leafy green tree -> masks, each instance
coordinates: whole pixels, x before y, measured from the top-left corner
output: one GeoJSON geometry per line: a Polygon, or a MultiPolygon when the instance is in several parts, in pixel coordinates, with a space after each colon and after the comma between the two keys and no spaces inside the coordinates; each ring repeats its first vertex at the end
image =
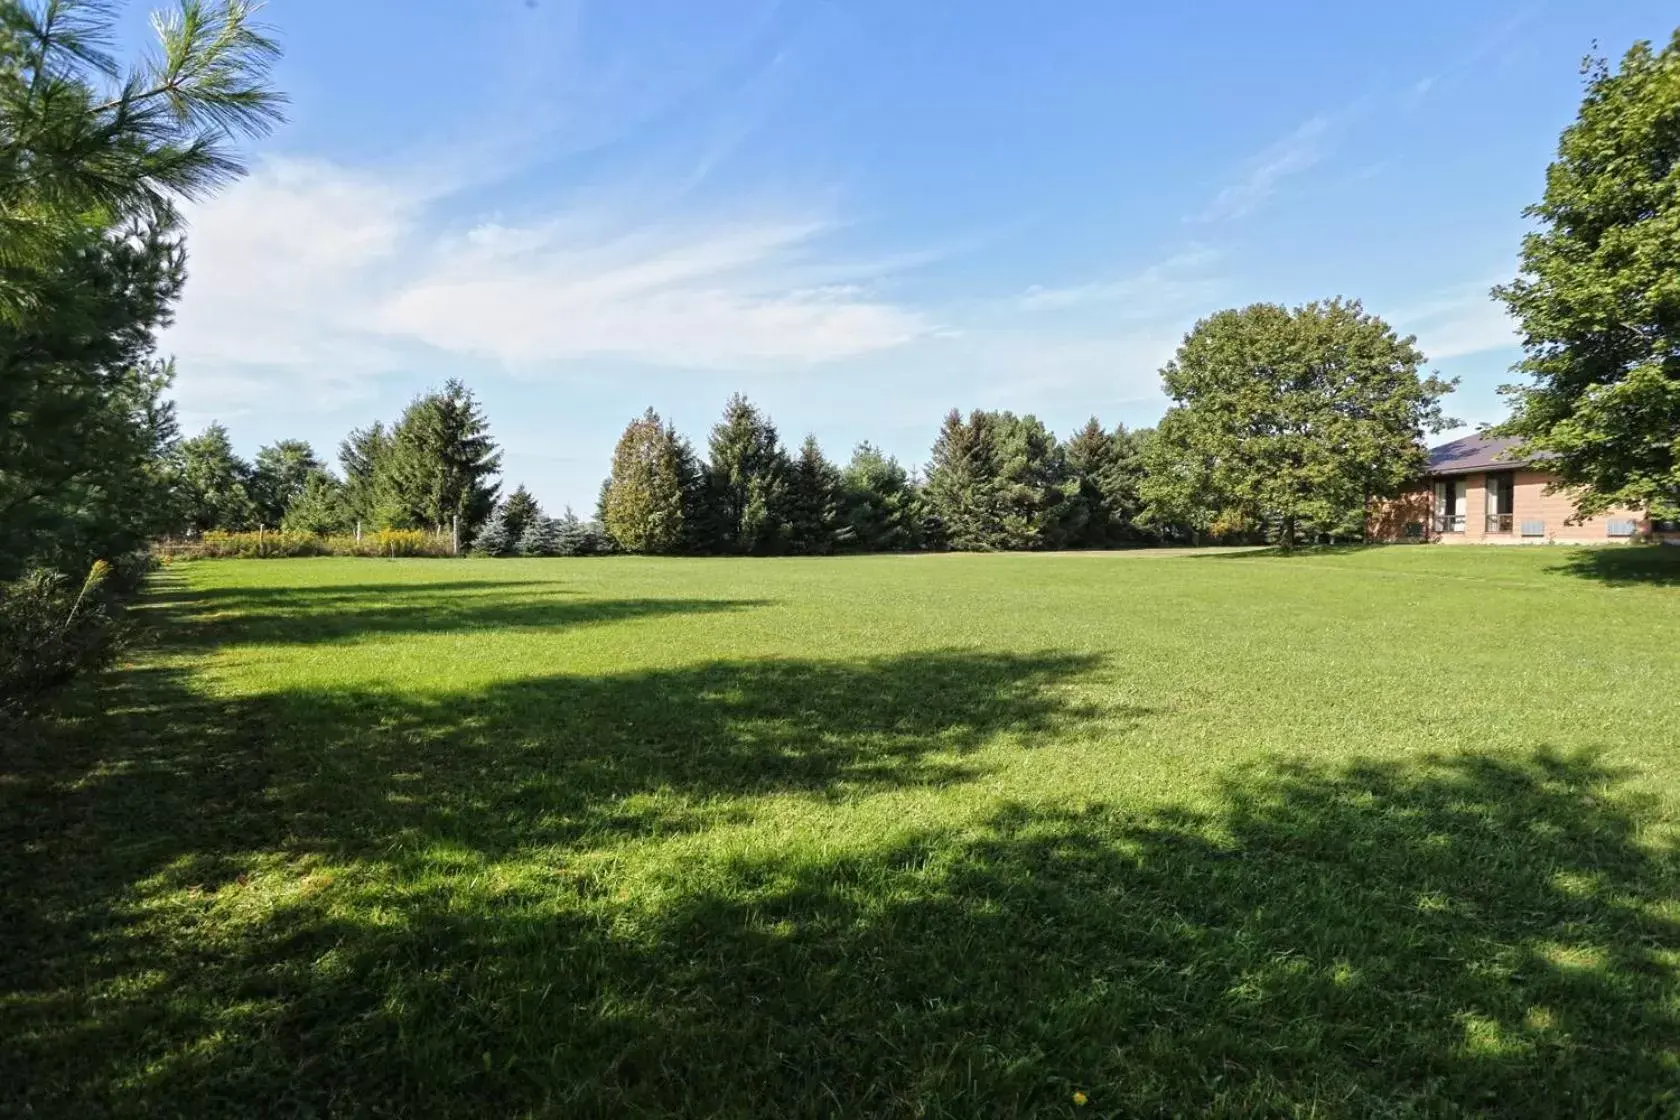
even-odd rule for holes
{"type": "Polygon", "coordinates": [[[280,524],[292,504],[303,492],[311,477],[325,469],[308,442],[300,440],[282,440],[274,444],[260,448],[255,458],[249,484],[250,493],[258,523],[271,526],[280,524]]]}
{"type": "Polygon", "coordinates": [[[688,538],[686,528],[691,509],[692,453],[677,433],[650,408],[627,426],[615,448],[611,472],[603,488],[600,504],[602,523],[618,547],[626,551],[640,553],[667,553],[679,550],[688,538]]]}
{"type": "Polygon", "coordinates": [[[301,490],[285,509],[280,525],[285,531],[324,534],[345,532],[353,528],[354,520],[348,513],[344,497],[344,485],[324,469],[317,469],[308,475],[301,490]]]}
{"type": "Polygon", "coordinates": [[[1357,302],[1338,299],[1290,309],[1268,303],[1219,312],[1197,324],[1161,374],[1173,404],[1154,436],[1158,461],[1184,464],[1164,480],[1187,487],[1169,496],[1166,485],[1150,487],[1151,495],[1170,504],[1154,511],[1156,519],[1184,521],[1190,504],[1202,508],[1196,520],[1211,526],[1261,526],[1286,549],[1303,539],[1360,534],[1369,500],[1396,495],[1416,478],[1424,463],[1423,436],[1447,427],[1439,402],[1453,384],[1419,372],[1425,361],[1411,337],[1403,338],[1357,302]]]}
{"type": "Polygon", "coordinates": [[[500,485],[495,482],[502,458],[489,434],[488,422],[470,390],[458,380],[450,379],[441,391],[425,394],[412,401],[395,426],[381,474],[402,520],[414,527],[430,527],[442,533],[458,518],[463,546],[469,543],[474,532],[495,510],[500,485]]]}
{"type": "Polygon", "coordinates": [[[200,532],[244,530],[255,526],[256,507],[250,496],[249,483],[252,471],[251,466],[234,453],[227,431],[220,423],[212,423],[204,432],[181,443],[179,449],[179,475],[188,526],[200,532]]]}
{"type": "Polygon", "coordinates": [[[788,476],[786,515],[786,542],[789,550],[797,554],[815,555],[828,554],[835,549],[841,483],[840,472],[824,455],[814,436],[807,436],[790,468],[788,476]]]}
{"type": "Polygon", "coordinates": [[[712,429],[705,475],[705,550],[741,554],[765,554],[779,551],[784,542],[786,530],[789,463],[773,424],[741,394],[731,396],[721,421],[712,429]]]}
{"type": "Polygon", "coordinates": [[[851,460],[841,473],[837,543],[841,548],[851,551],[902,551],[919,547],[922,512],[920,496],[907,471],[894,459],[865,441],[855,448],[851,460]]]}
{"type": "Polygon", "coordinates": [[[1680,518],[1680,171],[1680,30],[1662,51],[1643,41],[1629,50],[1614,73],[1601,61],[1586,67],[1586,93],[1575,121],[1563,131],[1541,201],[1525,212],[1540,226],[1523,240],[1521,275],[1496,291],[1522,327],[1525,358],[1516,368],[1530,380],[1507,388],[1514,414],[1499,431],[1520,437],[1529,451],[1544,452],[1586,515],[1621,505],[1647,508],[1658,519],[1680,518]]]}
{"type": "Polygon", "coordinates": [[[502,507],[502,515],[506,523],[509,534],[516,542],[521,539],[528,526],[545,520],[538,502],[522,483],[504,501],[502,507]]]}

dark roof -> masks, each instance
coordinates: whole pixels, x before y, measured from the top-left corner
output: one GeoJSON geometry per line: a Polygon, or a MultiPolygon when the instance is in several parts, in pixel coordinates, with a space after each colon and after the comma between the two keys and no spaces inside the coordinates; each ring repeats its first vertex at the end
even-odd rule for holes
{"type": "Polygon", "coordinates": [[[1489,470],[1511,469],[1547,455],[1518,457],[1511,453],[1520,441],[1510,437],[1491,437],[1483,433],[1476,433],[1429,450],[1427,473],[1433,475],[1452,475],[1489,470]]]}

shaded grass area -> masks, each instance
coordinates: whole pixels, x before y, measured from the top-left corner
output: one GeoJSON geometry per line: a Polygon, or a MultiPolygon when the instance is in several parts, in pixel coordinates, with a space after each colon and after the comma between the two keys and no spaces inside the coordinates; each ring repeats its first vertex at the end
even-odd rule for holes
{"type": "MultiPolygon", "coordinates": [[[[1476,710],[1442,705],[1467,724],[1462,748],[1414,751],[1377,721],[1352,745],[1334,692],[1296,725],[1297,750],[1243,750],[1206,664],[1133,648],[1162,626],[1162,649],[1216,649],[1187,613],[1153,612],[1148,588],[1234,598],[1215,613],[1226,637],[1298,637],[1322,594],[1349,595],[1335,571],[1256,563],[1202,585],[1204,565],[1162,560],[1032,559],[1020,565],[957,558],[882,564],[472,567],[484,580],[372,580],[357,563],[297,570],[295,586],[220,584],[210,566],[155,599],[160,651],[99,682],[63,720],[25,728],[0,759],[0,1111],[62,1115],[1131,1115],[1666,1114],[1680,1106],[1680,868],[1673,843],[1673,770],[1653,767],[1674,738],[1651,724],[1498,751],[1474,749],[1476,710]],[[1031,631],[982,649],[941,643],[930,621],[961,605],[1000,626],[1029,601],[1062,647],[1031,631]],[[1094,631],[1028,585],[1045,578],[1130,588],[1114,602],[1086,599],[1094,631]],[[445,641],[476,617],[501,636],[481,669],[445,641]],[[371,668],[401,655],[427,661],[396,685],[371,668]],[[897,623],[924,639],[843,637],[897,623]],[[857,630],[832,609],[880,601],[857,630]],[[1295,609],[1239,613],[1244,593],[1295,609]]],[[[1344,556],[1359,590],[1412,606],[1416,582],[1383,580],[1384,565],[1446,564],[1427,596],[1494,611],[1469,563],[1344,556]]],[[[1563,631],[1550,634],[1552,683],[1591,693],[1563,631]]],[[[1527,683],[1509,707],[1569,703],[1527,683]]],[[[1557,596],[1608,593],[1554,574],[1557,596]]],[[[1671,609],[1665,593],[1631,605],[1642,618],[1671,609]]],[[[1346,642],[1349,673],[1372,646],[1346,642]]]]}

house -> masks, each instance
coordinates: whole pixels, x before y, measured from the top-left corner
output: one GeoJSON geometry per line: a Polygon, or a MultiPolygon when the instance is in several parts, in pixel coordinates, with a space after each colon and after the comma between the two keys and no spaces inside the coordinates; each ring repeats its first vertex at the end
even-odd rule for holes
{"type": "Polygon", "coordinates": [[[1680,540],[1680,523],[1653,523],[1640,511],[1616,508],[1588,518],[1576,519],[1574,499],[1566,492],[1547,493],[1557,474],[1546,469],[1545,455],[1516,458],[1517,440],[1476,433],[1430,450],[1424,479],[1409,494],[1374,507],[1368,521],[1368,537],[1377,541],[1421,541],[1498,544],[1545,543],[1605,543],[1657,538],[1680,540]]]}

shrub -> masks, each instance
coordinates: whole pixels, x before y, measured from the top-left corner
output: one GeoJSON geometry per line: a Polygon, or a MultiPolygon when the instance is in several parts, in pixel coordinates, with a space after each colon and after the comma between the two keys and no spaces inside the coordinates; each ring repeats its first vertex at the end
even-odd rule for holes
{"type": "Polygon", "coordinates": [[[112,565],[99,560],[79,586],[62,573],[46,569],[34,569],[8,585],[0,585],[0,715],[15,716],[36,708],[42,699],[84,671],[107,664],[115,651],[116,631],[109,599],[113,574],[112,565]]]}
{"type": "Polygon", "coordinates": [[[574,518],[556,522],[551,554],[557,556],[577,556],[606,555],[615,551],[615,543],[600,521],[580,521],[574,518]]]}
{"type": "Polygon", "coordinates": [[[415,557],[445,557],[454,555],[450,539],[419,530],[383,530],[363,535],[359,540],[352,534],[320,535],[298,532],[211,532],[196,540],[159,545],[158,552],[168,559],[257,559],[314,556],[415,557]]]}

